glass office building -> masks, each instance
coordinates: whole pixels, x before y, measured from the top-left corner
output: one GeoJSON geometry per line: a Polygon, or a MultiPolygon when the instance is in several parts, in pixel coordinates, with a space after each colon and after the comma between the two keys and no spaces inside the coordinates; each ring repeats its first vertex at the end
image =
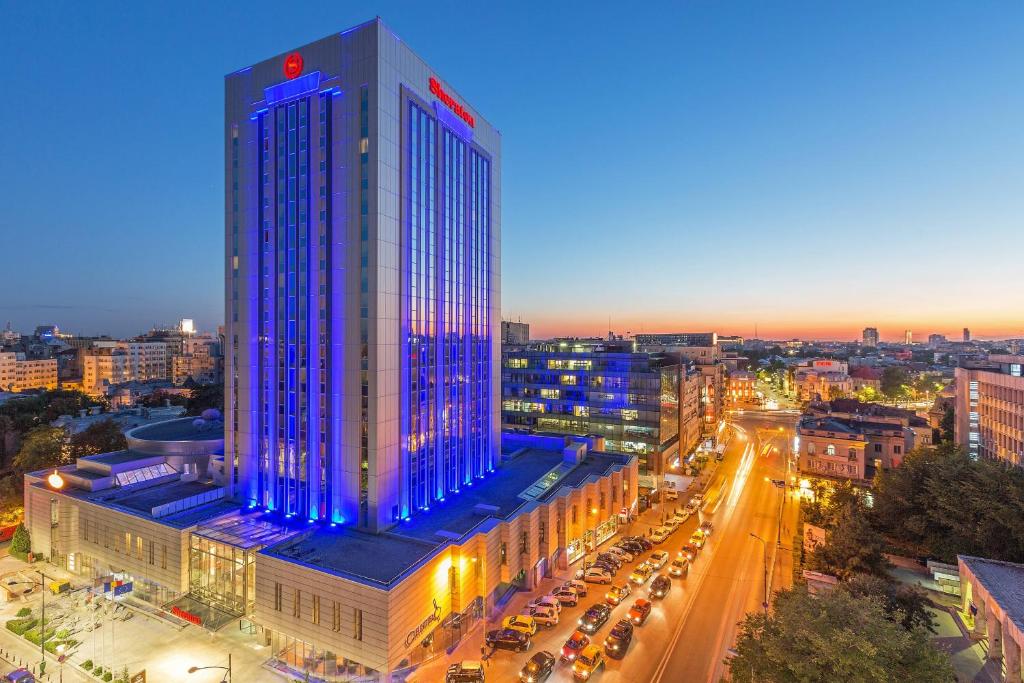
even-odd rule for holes
{"type": "Polygon", "coordinates": [[[226,79],[226,362],[227,460],[235,463],[231,494],[242,502],[292,516],[380,531],[428,507],[493,469],[500,448],[498,415],[500,206],[500,136],[464,99],[376,19],[231,74],[226,79]]]}
{"type": "Polygon", "coordinates": [[[685,370],[678,357],[668,353],[634,352],[631,343],[590,340],[554,340],[520,345],[505,345],[502,355],[502,422],[504,428],[537,432],[604,436],[606,450],[637,455],[641,475],[663,474],[666,460],[679,452],[681,379],[685,370]]]}

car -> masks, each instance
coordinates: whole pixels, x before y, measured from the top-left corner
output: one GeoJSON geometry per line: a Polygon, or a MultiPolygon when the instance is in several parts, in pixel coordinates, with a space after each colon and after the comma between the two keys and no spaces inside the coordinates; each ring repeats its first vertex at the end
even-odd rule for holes
{"type": "Polygon", "coordinates": [[[637,566],[631,574],[629,578],[630,581],[636,584],[641,585],[647,582],[653,572],[651,568],[645,561],[637,566]]]}
{"type": "Polygon", "coordinates": [[[692,563],[696,557],[699,551],[698,547],[692,544],[686,544],[680,551],[679,556],[686,557],[688,561],[692,563]]]}
{"type": "Polygon", "coordinates": [[[628,583],[624,583],[617,586],[613,586],[605,593],[605,601],[612,605],[619,605],[631,592],[631,590],[628,583]]]}
{"type": "Polygon", "coordinates": [[[668,552],[664,550],[660,550],[653,553],[647,560],[648,564],[655,570],[661,569],[668,561],[670,556],[668,552]]]}
{"type": "Polygon", "coordinates": [[[446,672],[445,683],[485,683],[485,677],[483,665],[478,661],[464,661],[449,666],[446,672]]]}
{"type": "Polygon", "coordinates": [[[591,635],[601,628],[611,615],[611,607],[604,603],[596,603],[586,610],[586,612],[579,618],[578,623],[579,629],[591,635]]]}
{"type": "Polygon", "coordinates": [[[534,620],[538,624],[551,627],[559,624],[559,613],[550,607],[543,606],[529,608],[530,615],[534,620]]]}
{"type": "Polygon", "coordinates": [[[666,487],[663,492],[663,496],[665,501],[677,501],[679,497],[678,491],[673,488],[666,487]]]}
{"type": "Polygon", "coordinates": [[[542,650],[533,655],[533,656],[520,671],[519,676],[519,680],[523,683],[538,683],[545,680],[550,676],[554,669],[556,658],[552,653],[542,650]]]}
{"type": "Polygon", "coordinates": [[[587,566],[589,567],[593,567],[602,569],[614,576],[618,572],[619,566],[611,561],[603,560],[596,560],[587,566]]]}
{"type": "Polygon", "coordinates": [[[505,618],[502,623],[502,628],[516,630],[525,633],[531,637],[537,632],[537,622],[532,616],[526,615],[514,615],[505,618]]]}
{"type": "Polygon", "coordinates": [[[653,606],[650,601],[641,598],[636,600],[629,610],[628,615],[630,620],[635,625],[641,625],[645,623],[651,612],[653,606]]]}
{"type": "Polygon", "coordinates": [[[690,538],[690,543],[698,547],[698,548],[702,548],[706,541],[705,536],[700,530],[696,530],[698,531],[694,531],[690,538]]]}
{"type": "Polygon", "coordinates": [[[653,598],[661,599],[667,596],[668,592],[671,590],[671,581],[670,577],[664,574],[660,574],[653,579],[649,588],[649,595],[653,598]]]}
{"type": "Polygon", "coordinates": [[[661,544],[668,538],[671,533],[671,530],[664,526],[660,526],[653,529],[652,530],[650,535],[651,541],[657,544],[661,544]]]}
{"type": "Polygon", "coordinates": [[[637,536],[633,536],[626,539],[633,543],[635,543],[641,547],[641,552],[649,551],[653,546],[651,542],[647,538],[637,536]]]}
{"type": "Polygon", "coordinates": [[[709,536],[713,531],[713,525],[711,521],[706,520],[700,524],[699,529],[705,536],[709,536]]]}
{"type": "Polygon", "coordinates": [[[612,628],[609,634],[604,641],[604,650],[606,655],[614,659],[622,659],[625,655],[631,642],[633,635],[633,625],[630,620],[624,619],[617,622],[612,628]]]}
{"type": "Polygon", "coordinates": [[[566,662],[573,662],[578,656],[591,642],[589,637],[583,631],[576,630],[562,646],[560,660],[566,662]]]}
{"type": "Polygon", "coordinates": [[[553,609],[557,612],[561,612],[561,605],[558,600],[554,595],[545,595],[534,600],[527,604],[527,608],[542,607],[549,607],[553,609]]]}
{"type": "Polygon", "coordinates": [[[621,567],[624,562],[624,559],[614,553],[604,552],[597,555],[597,560],[600,561],[609,562],[614,565],[617,569],[621,567]]]}
{"type": "Polygon", "coordinates": [[[673,513],[673,517],[678,520],[682,523],[689,519],[693,515],[686,507],[681,510],[677,510],[673,513]]]}
{"type": "Polygon", "coordinates": [[[610,584],[612,581],[612,575],[605,569],[597,567],[593,567],[586,570],[583,575],[583,581],[587,583],[610,584]]]}
{"type": "Polygon", "coordinates": [[[635,555],[624,548],[617,545],[609,548],[607,552],[619,556],[624,562],[630,562],[635,559],[635,555]]]}
{"type": "Polygon", "coordinates": [[[683,521],[674,516],[672,516],[667,518],[664,522],[663,526],[667,528],[672,532],[676,531],[683,521]]]}
{"type": "Polygon", "coordinates": [[[697,493],[690,498],[690,502],[693,503],[699,507],[704,501],[705,497],[703,493],[697,493]]]}
{"type": "MultiPolygon", "coordinates": [[[[35,683],[36,679],[33,672],[23,667],[21,667],[7,674],[2,680],[6,683],[35,683]]],[[[24,594],[30,591],[25,591],[24,594]]]]}
{"type": "Polygon", "coordinates": [[[598,669],[604,665],[604,657],[600,649],[594,645],[590,645],[582,651],[573,664],[573,675],[575,680],[588,680],[598,669]]]}
{"type": "Polygon", "coordinates": [[[553,596],[558,600],[561,605],[566,606],[575,606],[578,602],[579,597],[576,591],[564,587],[556,589],[553,593],[553,596]]]}
{"type": "Polygon", "coordinates": [[[578,597],[586,597],[588,593],[588,587],[587,583],[581,580],[568,580],[562,587],[563,589],[567,589],[575,591],[578,597]]]}
{"type": "Polygon", "coordinates": [[[622,547],[632,555],[634,559],[645,551],[641,544],[631,541],[623,541],[619,544],[622,547]]]}
{"type": "Polygon", "coordinates": [[[488,632],[485,637],[485,645],[490,648],[512,650],[518,652],[522,652],[528,650],[531,644],[531,639],[529,635],[521,631],[510,629],[496,629],[488,632]]]}
{"type": "Polygon", "coordinates": [[[669,567],[669,574],[674,577],[684,577],[688,574],[689,568],[689,559],[685,556],[681,556],[674,559],[669,567]]]}
{"type": "Polygon", "coordinates": [[[691,516],[698,512],[698,505],[691,501],[684,507],[684,512],[691,516]]]}

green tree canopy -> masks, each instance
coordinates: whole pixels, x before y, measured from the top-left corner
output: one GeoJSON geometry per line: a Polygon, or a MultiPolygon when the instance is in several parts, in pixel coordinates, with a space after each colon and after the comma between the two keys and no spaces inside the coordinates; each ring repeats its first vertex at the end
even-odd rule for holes
{"type": "Polygon", "coordinates": [[[75,458],[87,455],[123,450],[127,447],[127,442],[120,425],[110,418],[95,422],[81,432],[72,436],[70,447],[70,456],[75,458]]]}
{"type": "Polygon", "coordinates": [[[822,595],[811,595],[803,585],[777,592],[773,611],[768,615],[758,612],[749,613],[740,625],[735,655],[730,664],[733,680],[743,683],[799,683],[815,681],[843,681],[847,683],[887,683],[894,680],[921,683],[948,683],[955,676],[947,655],[934,648],[925,629],[918,627],[905,629],[888,617],[881,599],[875,596],[856,596],[846,590],[838,589],[822,595]]]}
{"type": "Polygon", "coordinates": [[[882,577],[886,575],[889,564],[883,554],[886,548],[884,539],[872,526],[864,503],[858,499],[835,510],[835,524],[832,528],[826,527],[826,540],[813,551],[808,560],[809,566],[813,569],[847,580],[861,573],[882,577]]]}
{"type": "Polygon", "coordinates": [[[887,398],[894,401],[905,397],[906,391],[906,386],[910,380],[909,375],[904,368],[897,366],[892,366],[884,368],[880,382],[880,389],[882,394],[887,398]]]}
{"type": "Polygon", "coordinates": [[[200,415],[205,409],[214,408],[224,413],[224,383],[218,383],[216,384],[198,385],[192,388],[190,397],[186,405],[186,411],[188,415],[200,415]]]}
{"type": "Polygon", "coordinates": [[[63,464],[68,462],[70,453],[66,440],[66,435],[63,429],[45,425],[41,425],[30,431],[25,437],[13,462],[15,470],[22,475],[26,473],[63,464]]]}

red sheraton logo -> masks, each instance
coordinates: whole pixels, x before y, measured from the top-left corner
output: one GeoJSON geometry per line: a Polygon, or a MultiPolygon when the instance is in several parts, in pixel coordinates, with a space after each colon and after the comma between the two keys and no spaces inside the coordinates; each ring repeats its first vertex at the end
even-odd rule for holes
{"type": "Polygon", "coordinates": [[[301,55],[297,52],[294,52],[286,56],[283,66],[284,75],[289,79],[293,79],[299,76],[302,72],[304,63],[301,55]]]}
{"type": "Polygon", "coordinates": [[[435,95],[436,97],[471,127],[475,127],[475,121],[473,115],[447,93],[436,79],[432,77],[429,80],[429,87],[431,94],[435,95]]]}

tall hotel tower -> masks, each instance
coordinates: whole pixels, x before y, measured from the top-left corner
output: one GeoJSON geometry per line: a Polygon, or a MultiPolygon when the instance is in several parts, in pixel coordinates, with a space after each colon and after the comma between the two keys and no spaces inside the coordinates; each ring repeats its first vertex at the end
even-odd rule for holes
{"type": "Polygon", "coordinates": [[[296,517],[339,523],[377,533],[453,494],[494,467],[499,454],[500,188],[500,135],[464,97],[376,19],[246,68],[225,77],[225,113],[227,410],[226,461],[235,463],[231,494],[240,501],[296,517]]]}

